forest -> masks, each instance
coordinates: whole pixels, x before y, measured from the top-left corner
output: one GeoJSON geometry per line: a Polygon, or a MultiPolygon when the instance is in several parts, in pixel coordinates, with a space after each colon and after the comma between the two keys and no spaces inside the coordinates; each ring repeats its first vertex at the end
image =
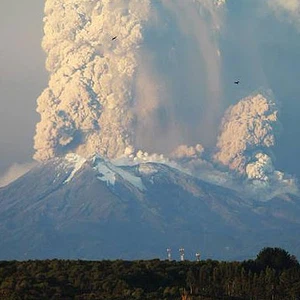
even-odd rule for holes
{"type": "Polygon", "coordinates": [[[9,300],[43,299],[63,300],[74,299],[83,300],[87,299],[110,300],[191,300],[230,299],[234,300],[245,299],[254,299],[287,300],[300,299],[300,266],[296,258],[281,248],[267,248],[261,250],[254,260],[228,262],[211,260],[195,261],[171,261],[158,259],[130,261],[116,260],[112,261],[58,260],[0,261],[0,299],[9,300]]]}

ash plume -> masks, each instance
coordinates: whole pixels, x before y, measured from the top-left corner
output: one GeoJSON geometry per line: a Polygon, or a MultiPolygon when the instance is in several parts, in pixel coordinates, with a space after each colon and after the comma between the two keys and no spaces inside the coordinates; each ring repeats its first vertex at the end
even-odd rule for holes
{"type": "Polygon", "coordinates": [[[37,110],[42,118],[36,127],[34,159],[42,161],[73,152],[86,159],[96,154],[120,164],[136,164],[149,161],[168,164],[210,182],[251,193],[259,193],[265,199],[281,190],[297,190],[294,179],[275,169],[271,149],[281,126],[278,120],[278,107],[270,94],[259,93],[248,97],[227,109],[218,134],[218,128],[225,106],[226,94],[222,79],[222,52],[219,48],[219,40],[225,17],[225,0],[157,0],[46,0],[45,8],[43,48],[47,56],[46,67],[50,74],[48,86],[39,97],[37,110]],[[212,155],[210,149],[215,145],[217,139],[216,150],[212,155]],[[236,182],[243,182],[237,188],[236,182]]]}
{"type": "Polygon", "coordinates": [[[275,14],[278,18],[288,22],[294,25],[299,29],[300,29],[300,2],[297,0],[268,0],[267,3],[272,12],[275,13],[275,14]]]}
{"type": "Polygon", "coordinates": [[[244,175],[246,170],[245,168],[252,154],[269,148],[275,144],[276,133],[280,127],[277,115],[279,113],[275,102],[266,97],[261,94],[256,95],[247,97],[238,102],[237,104],[230,107],[226,111],[220,127],[220,132],[217,143],[217,150],[214,156],[214,160],[241,174],[244,175]]]}
{"type": "Polygon", "coordinates": [[[35,162],[27,162],[29,163],[25,163],[19,164],[21,163],[15,163],[9,167],[7,171],[1,176],[0,177],[0,188],[5,186],[9,184],[17,179],[29,171],[34,167],[35,167],[37,163],[35,162]]]}
{"type": "MultiPolygon", "coordinates": [[[[235,105],[229,107],[224,116],[220,129],[217,145],[217,151],[213,156],[213,160],[220,165],[225,167],[243,180],[242,190],[248,194],[257,197],[262,200],[266,200],[270,199],[274,196],[285,192],[298,193],[297,181],[291,176],[275,169],[272,157],[273,157],[272,148],[275,144],[276,138],[282,127],[278,118],[278,105],[273,99],[271,92],[266,93],[260,93],[244,98],[235,105]]],[[[239,191],[242,187],[234,187],[239,191]]]]}
{"type": "Polygon", "coordinates": [[[124,0],[120,1],[78,0],[71,1],[63,0],[47,0],[45,6],[44,30],[45,34],[42,45],[47,55],[46,67],[50,74],[49,85],[39,97],[37,110],[42,117],[36,128],[35,145],[36,152],[34,158],[41,161],[73,151],[86,157],[94,153],[98,153],[110,158],[123,154],[126,147],[131,145],[133,141],[133,132],[134,116],[131,110],[133,99],[133,85],[137,64],[137,49],[142,41],[142,31],[143,23],[148,19],[150,0],[124,0]],[[117,39],[111,40],[116,35],[117,39]]]}
{"type": "Polygon", "coordinates": [[[145,38],[143,43],[139,68],[140,75],[137,90],[138,94],[137,103],[138,110],[137,117],[138,121],[136,143],[138,148],[144,148],[150,151],[169,153],[180,144],[195,144],[200,141],[206,146],[213,144],[222,110],[223,84],[221,78],[221,59],[218,42],[218,36],[223,24],[224,15],[221,2],[202,0],[194,1],[190,0],[184,1],[177,0],[173,1],[162,0],[153,2],[152,7],[153,16],[145,33],[145,38]],[[167,141],[164,137],[169,136],[167,141]]]}
{"type": "Polygon", "coordinates": [[[97,153],[109,158],[116,158],[122,156],[128,147],[167,154],[180,144],[196,143],[201,139],[205,145],[216,134],[217,120],[220,115],[222,88],[220,73],[221,64],[216,35],[222,23],[221,7],[224,1],[188,0],[184,3],[180,1],[121,0],[117,1],[81,0],[47,0],[45,4],[44,35],[42,46],[47,56],[46,67],[50,74],[48,86],[39,97],[37,111],[42,117],[36,128],[36,134],[34,140],[35,160],[42,161],[71,152],[87,157],[97,153]],[[201,63],[194,64],[198,57],[202,57],[201,63]],[[151,41],[151,35],[158,39],[151,41]],[[202,129],[211,128],[210,132],[202,129]],[[166,134],[170,139],[165,139],[166,134]]]}

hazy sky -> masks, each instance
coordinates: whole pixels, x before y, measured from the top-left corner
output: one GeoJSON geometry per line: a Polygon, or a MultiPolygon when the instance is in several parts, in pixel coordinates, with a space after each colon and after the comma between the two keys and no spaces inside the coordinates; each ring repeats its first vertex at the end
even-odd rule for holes
{"type": "Polygon", "coordinates": [[[43,32],[42,23],[44,1],[37,0],[21,1],[2,0],[0,14],[0,35],[1,39],[0,48],[0,100],[1,105],[0,114],[0,175],[8,167],[14,163],[23,163],[30,160],[33,153],[33,139],[35,125],[38,119],[38,115],[35,112],[37,97],[46,85],[47,79],[47,75],[44,68],[44,54],[40,45],[43,32]]]}
{"type": "MultiPolygon", "coordinates": [[[[261,85],[267,85],[273,89],[276,97],[282,104],[281,114],[280,118],[284,128],[275,150],[276,164],[285,171],[300,176],[300,165],[298,157],[300,152],[300,128],[299,123],[300,109],[300,87],[299,83],[300,73],[300,36],[297,15],[290,15],[274,8],[275,14],[260,10],[252,4],[252,0],[233,0],[228,2],[228,30],[221,41],[225,63],[222,74],[225,85],[231,85],[227,92],[227,105],[238,100],[239,96],[247,96],[243,91],[247,92],[257,88],[261,85]],[[234,79],[241,79],[240,92],[233,94],[231,86],[234,79]]],[[[39,119],[36,109],[36,99],[47,85],[47,74],[44,67],[45,57],[40,45],[43,32],[43,11],[44,1],[39,0],[21,1],[1,0],[0,21],[0,89],[1,93],[0,126],[0,177],[10,165],[17,163],[24,163],[30,161],[33,153],[33,138],[35,130],[35,125],[39,119]]],[[[284,2],[280,0],[274,0],[274,3],[290,3],[285,5],[285,9],[294,9],[295,1],[288,0],[284,2]]]]}

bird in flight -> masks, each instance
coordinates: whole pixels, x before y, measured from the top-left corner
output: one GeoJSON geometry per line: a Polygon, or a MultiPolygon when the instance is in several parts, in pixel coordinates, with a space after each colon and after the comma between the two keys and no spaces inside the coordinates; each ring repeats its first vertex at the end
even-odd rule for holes
{"type": "Polygon", "coordinates": [[[233,84],[239,84],[241,82],[238,80],[233,82],[235,83],[233,84]]]}
{"type": "Polygon", "coordinates": [[[112,39],[112,41],[118,38],[116,37],[118,36],[114,36],[112,39]]]}

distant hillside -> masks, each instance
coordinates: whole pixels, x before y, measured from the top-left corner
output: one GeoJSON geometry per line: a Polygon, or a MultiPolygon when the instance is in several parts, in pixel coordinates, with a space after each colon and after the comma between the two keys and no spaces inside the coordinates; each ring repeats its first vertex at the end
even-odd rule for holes
{"type": "Polygon", "coordinates": [[[40,300],[47,299],[63,300],[76,299],[85,300],[89,299],[106,300],[178,300],[182,299],[191,300],[198,300],[229,299],[242,300],[253,299],[262,300],[266,299],[283,300],[300,299],[300,267],[294,257],[284,250],[277,248],[266,248],[259,253],[256,259],[240,262],[220,262],[211,260],[196,262],[186,261],[182,262],[153,260],[145,261],[83,261],[79,260],[75,261],[52,260],[19,262],[15,261],[5,262],[0,262],[0,299],[40,300]]]}

